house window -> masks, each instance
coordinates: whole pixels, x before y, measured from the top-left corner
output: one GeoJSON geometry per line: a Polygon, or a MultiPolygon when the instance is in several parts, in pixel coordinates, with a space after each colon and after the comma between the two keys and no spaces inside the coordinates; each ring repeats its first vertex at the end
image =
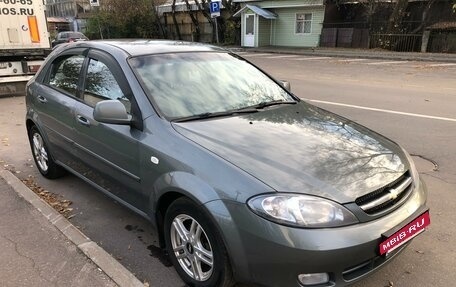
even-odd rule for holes
{"type": "Polygon", "coordinates": [[[309,34],[311,33],[312,17],[312,13],[297,13],[296,16],[296,34],[309,34]]]}

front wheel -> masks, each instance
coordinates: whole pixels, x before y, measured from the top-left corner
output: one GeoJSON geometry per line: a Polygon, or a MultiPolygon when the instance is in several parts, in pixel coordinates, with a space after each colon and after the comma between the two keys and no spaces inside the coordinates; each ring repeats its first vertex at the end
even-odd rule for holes
{"type": "Polygon", "coordinates": [[[63,168],[55,163],[50,154],[47,146],[42,136],[36,126],[33,126],[29,132],[29,139],[32,151],[33,156],[37,167],[41,174],[45,177],[49,179],[54,179],[62,176],[65,172],[63,168]]]}
{"type": "Polygon", "coordinates": [[[214,225],[200,207],[190,200],[186,198],[179,198],[170,205],[165,215],[164,228],[164,232],[167,250],[171,260],[177,271],[181,277],[189,286],[202,287],[213,287],[217,286],[226,287],[233,285],[232,273],[225,247],[221,238],[214,225]]]}

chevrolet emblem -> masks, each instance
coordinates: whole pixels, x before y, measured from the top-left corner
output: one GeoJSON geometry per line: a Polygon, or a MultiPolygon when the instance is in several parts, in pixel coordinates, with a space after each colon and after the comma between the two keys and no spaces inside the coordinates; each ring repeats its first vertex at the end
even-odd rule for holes
{"type": "Polygon", "coordinates": [[[390,199],[393,200],[397,198],[399,194],[399,192],[395,189],[390,189],[389,191],[390,195],[390,199]]]}

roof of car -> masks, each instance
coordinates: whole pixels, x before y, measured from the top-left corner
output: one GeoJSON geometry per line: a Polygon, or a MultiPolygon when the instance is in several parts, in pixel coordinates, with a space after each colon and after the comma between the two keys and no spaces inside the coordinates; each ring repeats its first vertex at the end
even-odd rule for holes
{"type": "Polygon", "coordinates": [[[169,53],[186,52],[222,51],[226,52],[225,49],[215,46],[206,44],[190,42],[180,41],[159,40],[139,39],[133,40],[127,39],[125,40],[98,40],[85,42],[87,45],[100,48],[110,46],[119,48],[133,56],[151,54],[169,53]]]}

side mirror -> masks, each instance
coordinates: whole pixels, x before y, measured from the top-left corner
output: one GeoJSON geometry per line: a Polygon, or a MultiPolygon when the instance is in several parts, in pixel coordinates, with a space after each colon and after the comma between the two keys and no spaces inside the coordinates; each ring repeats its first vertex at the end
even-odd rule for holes
{"type": "Polygon", "coordinates": [[[286,81],[280,81],[282,85],[286,90],[291,91],[291,86],[290,82],[286,81]]]}
{"type": "Polygon", "coordinates": [[[104,123],[113,124],[126,125],[130,125],[132,121],[132,117],[128,114],[124,105],[120,101],[116,100],[105,100],[99,102],[96,104],[93,112],[93,116],[96,121],[104,123]]]}

